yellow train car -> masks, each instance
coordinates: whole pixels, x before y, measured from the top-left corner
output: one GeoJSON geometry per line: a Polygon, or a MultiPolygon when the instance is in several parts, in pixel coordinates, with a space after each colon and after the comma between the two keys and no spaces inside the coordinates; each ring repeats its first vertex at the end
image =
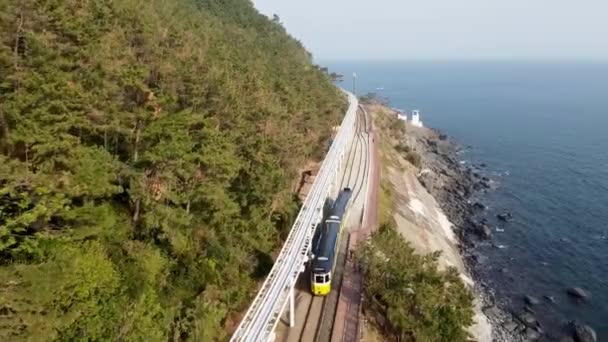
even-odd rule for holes
{"type": "Polygon", "coordinates": [[[325,221],[321,228],[320,236],[313,248],[313,258],[311,266],[311,292],[317,296],[324,296],[329,294],[331,290],[332,274],[335,267],[340,239],[343,227],[346,223],[347,212],[349,203],[352,193],[351,189],[345,188],[340,193],[331,209],[329,217],[325,221]]]}

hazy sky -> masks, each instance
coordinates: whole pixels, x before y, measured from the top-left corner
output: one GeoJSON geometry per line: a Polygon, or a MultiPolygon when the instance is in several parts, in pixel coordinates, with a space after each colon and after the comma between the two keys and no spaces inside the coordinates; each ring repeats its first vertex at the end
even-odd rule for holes
{"type": "Polygon", "coordinates": [[[291,34],[302,41],[318,60],[337,59],[581,59],[608,60],[608,0],[371,0],[252,0],[261,12],[270,16],[276,13],[291,34]]]}

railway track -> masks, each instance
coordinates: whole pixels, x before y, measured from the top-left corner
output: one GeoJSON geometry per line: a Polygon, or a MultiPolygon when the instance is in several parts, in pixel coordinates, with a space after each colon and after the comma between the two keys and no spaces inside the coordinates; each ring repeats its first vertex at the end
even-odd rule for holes
{"type": "Polygon", "coordinates": [[[352,165],[356,151],[360,143],[359,135],[360,129],[360,120],[361,122],[360,116],[358,111],[355,121],[355,136],[352,142],[351,141],[351,146],[349,150],[345,166],[348,170],[348,172],[343,172],[340,183],[340,189],[344,188],[350,184],[352,177],[352,165]],[[351,166],[349,169],[349,165],[351,166]]]}
{"type": "MultiPolygon", "coordinates": [[[[346,249],[348,242],[349,232],[344,231],[339,247],[338,258],[336,262],[335,277],[330,295],[322,297],[313,296],[310,292],[310,271],[307,264],[307,270],[300,277],[296,286],[297,291],[296,308],[297,316],[295,321],[304,320],[303,324],[297,324],[292,328],[286,327],[287,321],[283,317],[284,328],[288,330],[281,340],[292,342],[298,341],[303,342],[311,342],[315,341],[328,342],[331,338],[334,317],[342,281],[343,267],[346,260],[346,249]]],[[[368,148],[369,143],[367,134],[369,127],[366,114],[360,107],[357,112],[355,123],[355,136],[348,151],[344,166],[344,171],[339,180],[340,189],[350,187],[353,191],[352,204],[357,202],[366,183],[368,176],[369,161],[368,148]]],[[[360,210],[362,206],[351,205],[352,210],[360,210]]],[[[356,215],[358,220],[361,215],[356,215]]]]}
{"type": "Polygon", "coordinates": [[[368,154],[369,148],[368,131],[367,116],[362,108],[358,111],[361,112],[361,121],[362,123],[361,128],[361,132],[358,132],[357,135],[362,141],[362,150],[360,154],[364,161],[363,167],[361,167],[361,163],[359,163],[358,172],[362,173],[361,182],[355,183],[355,187],[353,190],[354,197],[356,200],[359,196],[363,187],[367,183],[369,164],[369,156],[368,154]]]}

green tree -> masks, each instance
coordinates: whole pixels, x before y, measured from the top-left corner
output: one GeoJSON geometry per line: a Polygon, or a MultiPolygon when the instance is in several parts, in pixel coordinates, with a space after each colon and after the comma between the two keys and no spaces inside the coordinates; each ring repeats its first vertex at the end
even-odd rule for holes
{"type": "Polygon", "coordinates": [[[224,340],[229,334],[225,326],[247,305],[271,252],[280,246],[282,233],[297,205],[291,192],[300,167],[309,160],[321,157],[332,127],[339,122],[346,103],[327,75],[311,64],[311,56],[298,41],[289,36],[279,22],[258,13],[249,0],[38,0],[34,1],[0,0],[0,287],[0,339],[21,340],[224,340]]]}
{"type": "Polygon", "coordinates": [[[416,254],[414,250],[391,225],[384,225],[373,234],[371,241],[362,250],[360,256],[365,279],[364,296],[369,303],[376,303],[376,307],[388,320],[388,330],[394,339],[400,341],[467,341],[469,336],[466,330],[473,322],[473,296],[462,282],[456,269],[452,268],[442,271],[437,268],[438,252],[423,256],[416,254]]]}

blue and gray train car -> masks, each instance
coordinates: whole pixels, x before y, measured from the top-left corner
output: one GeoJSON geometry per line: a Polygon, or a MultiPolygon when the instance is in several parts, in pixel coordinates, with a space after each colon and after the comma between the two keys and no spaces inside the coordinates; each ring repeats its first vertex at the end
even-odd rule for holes
{"type": "Polygon", "coordinates": [[[352,194],[351,188],[344,188],[339,194],[330,210],[328,217],[324,221],[318,238],[313,246],[313,258],[311,266],[311,290],[314,295],[326,295],[331,291],[332,274],[335,268],[341,234],[347,221],[349,205],[352,194]]]}

